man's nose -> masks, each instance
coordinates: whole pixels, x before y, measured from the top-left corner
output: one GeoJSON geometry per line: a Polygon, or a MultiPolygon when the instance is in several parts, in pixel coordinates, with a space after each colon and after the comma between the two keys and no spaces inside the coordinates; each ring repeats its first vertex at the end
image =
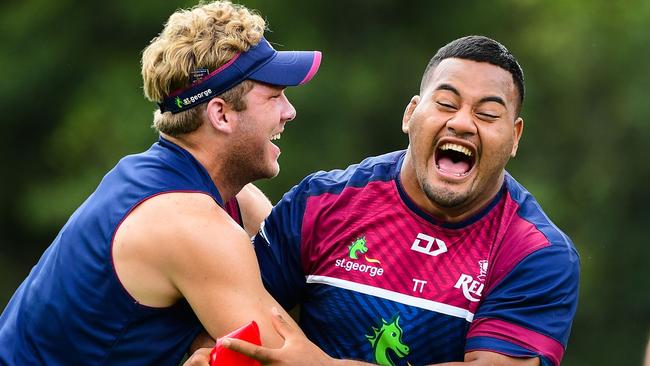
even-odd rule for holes
{"type": "Polygon", "coordinates": [[[285,101],[285,105],[283,109],[282,114],[281,116],[283,121],[286,122],[293,120],[296,116],[297,113],[296,110],[286,96],[284,97],[285,101]]]}
{"type": "Polygon", "coordinates": [[[462,108],[455,113],[446,123],[446,127],[451,131],[457,136],[472,135],[477,133],[477,129],[472,112],[469,108],[462,108]]]}

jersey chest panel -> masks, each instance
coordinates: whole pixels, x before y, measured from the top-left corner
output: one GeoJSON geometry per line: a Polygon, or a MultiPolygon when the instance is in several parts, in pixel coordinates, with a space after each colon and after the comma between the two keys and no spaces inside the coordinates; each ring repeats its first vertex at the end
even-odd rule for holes
{"type": "Polygon", "coordinates": [[[488,258],[497,234],[496,227],[475,223],[463,228],[450,229],[436,225],[413,213],[401,200],[393,181],[372,183],[360,188],[349,188],[337,195],[325,194],[308,201],[305,221],[309,228],[309,235],[303,235],[301,255],[307,280],[310,301],[304,304],[302,322],[308,334],[320,344],[332,345],[326,352],[339,357],[357,358],[382,364],[418,364],[447,361],[462,358],[464,338],[485,290],[485,282],[489,268],[488,258]],[[396,334],[392,340],[378,340],[379,334],[389,330],[396,334]]]}

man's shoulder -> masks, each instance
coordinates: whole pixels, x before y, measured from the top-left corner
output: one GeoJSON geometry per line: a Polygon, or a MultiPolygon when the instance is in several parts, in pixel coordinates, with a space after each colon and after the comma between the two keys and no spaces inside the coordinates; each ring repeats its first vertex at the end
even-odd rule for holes
{"type": "Polygon", "coordinates": [[[389,181],[395,179],[399,171],[405,152],[402,150],[366,158],[359,163],[350,165],[344,169],[336,169],[328,171],[319,171],[311,174],[302,180],[300,184],[294,187],[294,194],[302,193],[308,196],[319,195],[325,193],[340,193],[345,187],[362,187],[374,181],[389,181]]]}
{"type": "Polygon", "coordinates": [[[177,288],[176,281],[187,276],[199,276],[201,268],[226,268],[237,263],[236,258],[232,258],[233,252],[250,245],[249,237],[237,223],[207,194],[191,192],[171,192],[153,196],[140,204],[128,215],[116,231],[112,247],[112,254],[115,271],[122,285],[132,297],[144,304],[159,307],[170,306],[181,297],[183,292],[177,288]]]}
{"type": "Polygon", "coordinates": [[[512,206],[510,220],[505,220],[507,227],[503,228],[503,235],[500,240],[499,248],[494,254],[495,263],[500,267],[504,275],[525,260],[536,262],[544,261],[544,266],[552,266],[560,268],[569,268],[566,266],[579,266],[579,255],[571,239],[548,217],[532,194],[514,179],[510,175],[506,175],[507,203],[512,206]],[[547,263],[552,258],[554,263],[547,263]]]}
{"type": "Polygon", "coordinates": [[[213,238],[218,238],[223,233],[228,233],[232,230],[238,230],[239,226],[219,205],[208,193],[198,192],[164,192],[148,198],[133,209],[127,216],[118,230],[128,235],[140,236],[145,233],[139,242],[145,244],[149,243],[159,249],[163,249],[167,242],[174,248],[179,239],[188,243],[192,237],[209,235],[213,238]]]}
{"type": "Polygon", "coordinates": [[[523,185],[518,182],[511,176],[506,174],[506,185],[508,193],[508,198],[513,201],[516,209],[516,214],[514,219],[510,221],[509,231],[512,236],[539,235],[546,241],[548,245],[557,245],[569,248],[575,249],[571,240],[549,217],[535,198],[523,185]]]}
{"type": "Polygon", "coordinates": [[[216,248],[225,245],[236,238],[246,239],[248,237],[240,226],[207,194],[190,192],[171,192],[157,195],[146,200],[132,210],[118,227],[115,233],[113,248],[114,253],[121,251],[141,260],[158,259],[158,264],[181,258],[186,254],[203,252],[209,248],[216,248]]]}

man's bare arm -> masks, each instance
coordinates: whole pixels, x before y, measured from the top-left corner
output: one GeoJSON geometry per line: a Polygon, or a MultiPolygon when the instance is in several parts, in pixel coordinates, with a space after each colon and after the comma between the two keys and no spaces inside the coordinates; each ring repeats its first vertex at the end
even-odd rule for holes
{"type": "Polygon", "coordinates": [[[282,340],[272,327],[267,309],[278,305],[263,287],[256,258],[248,235],[207,195],[196,193],[170,193],[157,196],[143,203],[130,214],[118,230],[113,247],[114,261],[118,275],[127,290],[140,303],[156,307],[170,306],[183,298],[187,300],[209,334],[215,339],[253,320],[257,321],[260,327],[263,344],[276,348],[282,344],[282,340]]]}
{"type": "MultiPolygon", "coordinates": [[[[272,206],[270,201],[261,190],[251,183],[248,183],[236,196],[240,210],[245,231],[251,237],[258,233],[262,222],[270,213],[272,206]]],[[[192,354],[199,349],[205,347],[211,347],[215,344],[215,340],[204,330],[195,339],[189,349],[189,353],[192,354]]]]}

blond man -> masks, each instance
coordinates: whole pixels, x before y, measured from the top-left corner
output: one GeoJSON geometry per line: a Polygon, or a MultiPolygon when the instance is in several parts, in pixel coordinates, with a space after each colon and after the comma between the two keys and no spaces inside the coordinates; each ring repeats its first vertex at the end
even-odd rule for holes
{"type": "Polygon", "coordinates": [[[154,114],[153,125],[161,137],[148,151],[123,158],[103,179],[94,193],[74,213],[17,291],[0,317],[0,365],[46,364],[51,365],[178,365],[191,342],[203,327],[215,338],[254,318],[260,323],[263,343],[270,346],[282,344],[269,322],[268,309],[276,303],[263,289],[250,238],[270,209],[270,203],[249,182],[278,175],[280,149],[273,143],[297,113],[283,92],[286,86],[305,84],[315,75],[321,61],[319,52],[277,52],[263,37],[265,22],[259,15],[239,5],[218,1],[173,13],[159,36],[145,49],[141,60],[145,95],[161,107],[154,114]]]}

